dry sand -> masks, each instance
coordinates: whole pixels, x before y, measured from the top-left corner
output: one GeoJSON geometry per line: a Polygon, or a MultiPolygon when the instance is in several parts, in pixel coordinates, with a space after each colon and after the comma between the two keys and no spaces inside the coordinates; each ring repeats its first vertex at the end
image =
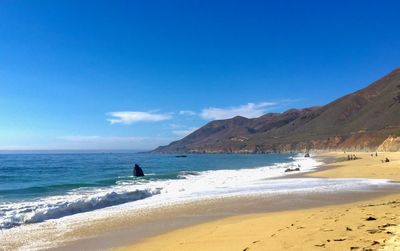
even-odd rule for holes
{"type": "MultiPolygon", "coordinates": [[[[156,236],[130,246],[120,248],[117,250],[288,250],[400,250],[400,194],[385,196],[381,198],[348,204],[307,209],[237,216],[180,229],[156,236]]],[[[390,179],[400,181],[400,153],[378,153],[378,157],[372,157],[366,153],[330,153],[325,156],[337,158],[337,162],[328,165],[320,171],[307,175],[314,177],[350,178],[357,177],[390,179]],[[348,154],[354,154],[362,159],[348,161],[344,161],[348,154]],[[387,157],[391,159],[390,163],[380,163],[387,157]]]]}
{"type": "Polygon", "coordinates": [[[386,153],[382,153],[378,152],[378,156],[376,158],[374,152],[372,158],[370,153],[359,153],[349,152],[341,153],[327,153],[322,156],[327,157],[336,158],[338,161],[325,165],[326,166],[323,170],[312,173],[306,176],[333,178],[368,178],[377,179],[379,178],[400,181],[400,152],[386,153]],[[347,161],[347,156],[355,154],[360,159],[347,161]],[[383,163],[381,162],[387,158],[391,161],[388,163],[383,163]]]}

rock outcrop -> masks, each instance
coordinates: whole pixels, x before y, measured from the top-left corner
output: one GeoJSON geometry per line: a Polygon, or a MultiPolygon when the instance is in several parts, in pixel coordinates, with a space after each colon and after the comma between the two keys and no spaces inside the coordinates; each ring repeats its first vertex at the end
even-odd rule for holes
{"type": "Polygon", "coordinates": [[[390,136],[378,147],[377,151],[384,152],[391,152],[400,151],[400,137],[390,136]]]}
{"type": "Polygon", "coordinates": [[[300,171],[300,168],[296,168],[290,169],[292,168],[287,168],[285,171],[285,173],[290,172],[300,171]]]}
{"type": "Polygon", "coordinates": [[[141,177],[144,176],[144,173],[142,169],[139,165],[135,164],[134,168],[133,169],[133,176],[137,177],[141,177]]]}

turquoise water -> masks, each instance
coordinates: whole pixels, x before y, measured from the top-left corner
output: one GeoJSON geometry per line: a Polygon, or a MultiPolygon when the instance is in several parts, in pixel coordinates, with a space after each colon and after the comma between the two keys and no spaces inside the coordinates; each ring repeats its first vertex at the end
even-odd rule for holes
{"type": "Polygon", "coordinates": [[[128,209],[141,211],[149,208],[172,205],[179,203],[202,199],[217,199],[225,197],[248,196],[265,196],[292,193],[323,193],[353,191],[364,191],[390,185],[389,181],[381,180],[355,179],[328,179],[306,178],[287,179],[279,178],[287,174],[286,169],[300,168],[300,172],[306,172],[317,168],[321,163],[312,158],[306,158],[300,155],[284,154],[204,154],[188,155],[184,158],[178,158],[174,155],[166,154],[109,153],[76,153],[72,154],[0,154],[0,229],[12,230],[16,226],[26,227],[49,220],[66,221],[70,218],[86,219],[88,213],[93,213],[100,217],[108,217],[109,212],[123,212],[128,209]],[[132,177],[132,168],[135,163],[141,165],[146,175],[145,177],[132,177]]]}
{"type": "MultiPolygon", "coordinates": [[[[289,163],[293,161],[293,155],[287,154],[254,155],[246,154],[207,154],[189,155],[185,158],[178,158],[174,155],[164,154],[108,153],[82,154],[0,154],[0,210],[0,227],[10,227],[25,223],[39,222],[43,220],[57,218],[68,215],[97,209],[142,199],[158,194],[166,186],[170,189],[173,185],[161,182],[186,179],[198,174],[221,170],[230,170],[253,169],[266,166],[273,166],[278,163],[289,163]],[[131,176],[134,163],[140,164],[147,176],[139,178],[131,176]],[[37,217],[39,210],[41,217],[37,217]]],[[[204,186],[211,187],[207,182],[214,182],[204,179],[204,186]]]]}
{"type": "Polygon", "coordinates": [[[23,240],[23,250],[48,249],[54,247],[55,241],[54,236],[65,236],[65,232],[71,231],[80,225],[89,226],[93,221],[102,222],[111,218],[145,214],[148,210],[172,207],[201,200],[214,201],[226,198],[237,198],[256,197],[262,199],[272,196],[271,204],[278,199],[285,199],[287,194],[299,195],[316,194],[329,197],[332,193],[336,194],[352,192],[362,193],[399,188],[398,184],[385,180],[359,179],[325,179],[296,176],[284,177],[288,168],[292,169],[299,168],[301,172],[311,171],[321,164],[315,158],[306,158],[302,155],[282,154],[255,155],[249,154],[207,154],[189,155],[185,158],[178,158],[174,155],[162,154],[115,153],[47,154],[0,154],[0,243],[18,243],[23,240]],[[146,177],[132,177],[132,168],[135,163],[141,164],[146,177]]]}
{"type": "Polygon", "coordinates": [[[164,154],[107,153],[100,154],[22,154],[0,155],[0,202],[34,198],[52,195],[61,195],[73,189],[85,187],[102,187],[111,186],[123,181],[131,181],[145,179],[151,180],[170,179],[177,179],[181,171],[193,171],[197,172],[211,170],[252,168],[271,165],[275,163],[286,163],[291,161],[291,155],[287,154],[255,155],[213,154],[189,155],[185,158],[178,158],[174,155],[164,154]],[[147,176],[140,178],[132,177],[132,168],[135,163],[139,163],[147,176]]]}

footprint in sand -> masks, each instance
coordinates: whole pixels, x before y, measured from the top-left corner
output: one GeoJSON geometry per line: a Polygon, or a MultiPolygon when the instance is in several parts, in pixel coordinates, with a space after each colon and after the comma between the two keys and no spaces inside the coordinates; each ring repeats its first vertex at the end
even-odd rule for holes
{"type": "Polygon", "coordinates": [[[381,243],[378,241],[373,241],[371,245],[374,246],[372,245],[377,245],[381,243]]]}
{"type": "Polygon", "coordinates": [[[381,233],[382,231],[378,229],[371,229],[367,230],[368,233],[373,234],[377,233],[381,233]]]}
{"type": "Polygon", "coordinates": [[[338,239],[335,239],[333,240],[337,242],[344,241],[348,238],[336,238],[338,239]]]}

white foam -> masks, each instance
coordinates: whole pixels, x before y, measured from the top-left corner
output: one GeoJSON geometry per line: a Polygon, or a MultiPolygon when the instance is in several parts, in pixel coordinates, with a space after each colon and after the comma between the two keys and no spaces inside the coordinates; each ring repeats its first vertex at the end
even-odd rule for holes
{"type": "MultiPolygon", "coordinates": [[[[180,173],[180,179],[151,181],[145,180],[138,182],[134,180],[121,182],[114,186],[103,188],[78,189],[72,190],[69,194],[61,196],[51,196],[35,201],[12,203],[0,205],[0,227],[5,228],[28,223],[36,223],[50,220],[56,222],[72,220],[79,221],[86,219],[93,219],[110,216],[110,214],[127,210],[141,210],[151,207],[156,207],[202,199],[267,194],[306,192],[332,192],[365,189],[372,186],[379,186],[388,184],[388,180],[350,179],[326,179],[308,178],[286,179],[270,179],[286,176],[285,169],[300,167],[301,172],[308,172],[318,167],[321,163],[312,158],[306,158],[298,156],[293,158],[291,163],[277,163],[271,166],[233,170],[220,170],[197,172],[189,171],[180,173]]],[[[21,229],[28,229],[30,225],[22,225],[21,229]]],[[[14,232],[13,228],[4,231],[14,232]]]]}
{"type": "Polygon", "coordinates": [[[8,228],[27,223],[35,223],[66,216],[90,211],[133,201],[137,201],[157,195],[157,200],[162,202],[164,200],[173,201],[182,199],[197,198],[204,196],[214,196],[228,194],[239,188],[245,193],[247,187],[251,186],[258,181],[269,178],[278,177],[284,175],[286,169],[300,166],[302,172],[308,171],[317,167],[320,163],[311,158],[294,157],[292,162],[283,164],[279,163],[269,166],[264,167],[233,170],[219,170],[198,172],[188,171],[183,171],[179,176],[181,179],[150,181],[144,180],[140,182],[136,180],[120,182],[117,185],[105,188],[76,189],[65,195],[61,196],[51,196],[33,201],[27,201],[16,203],[0,204],[0,228],[8,228]]]}

